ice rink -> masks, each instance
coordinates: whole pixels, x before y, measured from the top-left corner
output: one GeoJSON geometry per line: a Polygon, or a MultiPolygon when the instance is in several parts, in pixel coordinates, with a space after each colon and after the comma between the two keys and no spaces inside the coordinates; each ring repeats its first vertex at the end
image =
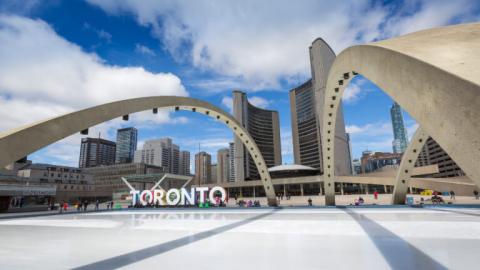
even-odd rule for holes
{"type": "Polygon", "coordinates": [[[239,209],[197,210],[138,210],[57,215],[0,220],[0,269],[7,269],[191,269],[411,269],[478,269],[480,265],[480,208],[441,207],[421,208],[378,208],[239,209]]]}

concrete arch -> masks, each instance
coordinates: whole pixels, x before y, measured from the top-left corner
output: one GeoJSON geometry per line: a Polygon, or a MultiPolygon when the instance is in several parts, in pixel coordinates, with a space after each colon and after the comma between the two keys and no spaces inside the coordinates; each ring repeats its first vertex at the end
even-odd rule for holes
{"type": "Polygon", "coordinates": [[[242,127],[234,118],[224,111],[217,107],[207,102],[187,97],[165,96],[155,96],[123,100],[105,104],[74,112],[19,128],[6,132],[0,134],[0,166],[4,167],[9,164],[31,153],[57,141],[71,135],[103,122],[132,113],[159,108],[175,108],[175,110],[186,110],[201,113],[218,120],[231,129],[234,133],[242,142],[254,160],[258,169],[267,197],[269,206],[276,206],[277,202],[272,181],[263,157],[259,149],[247,130],[242,127]]]}
{"type": "Polygon", "coordinates": [[[405,204],[406,195],[408,190],[409,180],[412,174],[417,159],[422,149],[429,137],[429,135],[419,126],[416,131],[402,157],[401,163],[397,172],[393,194],[392,199],[392,204],[405,204]]]}
{"type": "Polygon", "coordinates": [[[377,85],[404,108],[422,127],[455,161],[472,181],[480,187],[480,135],[480,56],[480,24],[476,23],[430,29],[383,41],[347,48],[336,58],[329,73],[324,103],[322,142],[326,201],[327,205],[335,205],[334,180],[334,139],[336,113],[345,88],[354,76],[361,74],[377,85]]]}

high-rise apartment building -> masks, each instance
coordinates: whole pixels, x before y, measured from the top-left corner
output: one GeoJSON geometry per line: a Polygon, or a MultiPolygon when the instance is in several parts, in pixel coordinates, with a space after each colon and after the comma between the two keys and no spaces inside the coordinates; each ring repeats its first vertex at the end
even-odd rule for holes
{"type": "Polygon", "coordinates": [[[172,140],[169,138],[163,138],[159,139],[149,140],[145,142],[142,150],[138,150],[135,152],[134,163],[143,163],[163,167],[166,169],[166,172],[171,173],[178,174],[180,165],[179,161],[180,157],[180,153],[179,146],[172,143],[172,140]]]}
{"type": "Polygon", "coordinates": [[[463,171],[450,157],[441,147],[437,142],[430,137],[426,142],[422,149],[416,162],[416,166],[424,166],[438,164],[439,173],[434,174],[433,177],[443,178],[448,177],[462,176],[466,174],[463,171]]]}
{"type": "Polygon", "coordinates": [[[81,168],[94,167],[104,165],[110,165],[115,163],[115,158],[116,146],[115,142],[110,141],[99,138],[81,138],[81,144],[79,162],[79,167],[81,168]]]}
{"type": "Polygon", "coordinates": [[[229,145],[229,172],[228,181],[231,182],[235,182],[235,146],[233,142],[230,142],[229,145]]]}
{"type": "Polygon", "coordinates": [[[182,151],[181,150],[180,155],[179,164],[180,162],[179,170],[178,174],[183,175],[190,175],[190,152],[188,151],[182,151]]]}
{"type": "Polygon", "coordinates": [[[222,148],[224,149],[219,149],[217,152],[217,171],[216,175],[217,179],[217,183],[224,183],[229,181],[230,161],[230,150],[227,148],[222,148]]]}
{"type": "MultiPolygon", "coordinates": [[[[295,163],[316,168],[323,172],[322,141],[321,133],[323,125],[323,104],[328,74],[332,64],[336,57],[334,52],[326,42],[322,39],[318,37],[309,48],[310,54],[311,72],[312,78],[303,84],[291,90],[289,94],[290,99],[292,126],[292,135],[294,158],[295,163]]],[[[340,175],[351,175],[352,171],[351,152],[349,148],[349,139],[346,133],[342,107],[340,103],[337,114],[335,135],[335,174],[340,175]]]]}
{"type": "MultiPolygon", "coordinates": [[[[259,108],[249,103],[246,94],[240,91],[233,91],[233,112],[236,119],[249,133],[257,145],[265,161],[267,168],[282,164],[280,137],[279,118],[278,112],[259,108]]],[[[235,136],[235,173],[236,181],[252,180],[260,178],[255,163],[243,145],[242,141],[235,136]]]]}
{"type": "Polygon", "coordinates": [[[195,156],[195,177],[194,179],[195,185],[200,185],[212,183],[211,182],[212,177],[211,172],[211,155],[203,151],[198,153],[195,156]]]}
{"type": "Polygon", "coordinates": [[[217,164],[212,164],[211,167],[211,178],[209,182],[207,183],[211,184],[216,183],[218,182],[218,178],[217,174],[218,166],[217,164]]]}
{"type": "Polygon", "coordinates": [[[137,138],[138,132],[136,128],[132,127],[118,129],[117,131],[116,148],[115,163],[129,163],[133,162],[135,152],[137,149],[137,138]]]}
{"type": "Polygon", "coordinates": [[[394,102],[392,106],[390,111],[391,115],[392,125],[394,135],[394,139],[392,143],[393,151],[395,153],[403,153],[406,149],[408,145],[408,138],[407,131],[405,126],[403,117],[402,110],[398,103],[394,102]]]}

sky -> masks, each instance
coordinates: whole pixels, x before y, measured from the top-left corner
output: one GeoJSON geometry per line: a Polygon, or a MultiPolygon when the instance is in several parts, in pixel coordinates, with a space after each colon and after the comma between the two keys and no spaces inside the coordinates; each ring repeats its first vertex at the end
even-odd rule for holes
{"type": "MultiPolygon", "coordinates": [[[[461,23],[480,21],[480,2],[463,0],[351,1],[286,0],[272,1],[199,0],[195,1],[113,0],[45,0],[26,0],[22,1],[2,0],[0,4],[0,120],[0,132],[66,113],[117,100],[146,96],[169,95],[186,96],[205,100],[231,112],[232,90],[247,91],[250,102],[257,106],[279,111],[280,118],[283,164],[293,164],[290,114],[288,92],[310,78],[308,47],[315,38],[320,37],[327,41],[337,54],[347,47],[390,38],[428,28],[461,23]]],[[[162,110],[156,116],[147,111],[133,114],[128,122],[116,119],[91,128],[89,136],[115,140],[117,128],[133,126],[139,129],[139,149],[145,140],[169,136],[183,150],[191,151],[192,155],[199,150],[210,152],[215,162],[217,149],[227,147],[233,136],[229,129],[212,119],[190,112],[178,112],[162,110]]],[[[393,134],[390,117],[391,99],[366,78],[357,77],[349,85],[343,97],[346,130],[350,133],[353,157],[358,158],[364,150],[392,152],[393,134]]],[[[35,162],[77,166],[82,135],[75,134],[34,153],[28,157],[35,162]]],[[[405,121],[410,137],[417,127],[415,120],[405,113],[405,121]]]]}

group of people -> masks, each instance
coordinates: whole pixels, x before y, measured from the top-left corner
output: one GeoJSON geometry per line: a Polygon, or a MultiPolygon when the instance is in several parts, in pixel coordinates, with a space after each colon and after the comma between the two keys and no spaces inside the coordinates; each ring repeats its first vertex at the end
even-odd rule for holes
{"type": "MultiPolygon", "coordinates": [[[[83,210],[83,211],[87,211],[88,207],[90,203],[88,200],[84,200],[83,202],[79,200],[75,205],[75,209],[79,212],[83,210]]],[[[64,202],[59,203],[59,212],[62,213],[67,211],[69,206],[68,202],[62,201],[64,202]]],[[[108,201],[107,203],[106,201],[106,206],[107,210],[112,209],[113,209],[114,202],[112,201],[108,201]]],[[[97,211],[99,210],[100,204],[99,200],[95,200],[95,206],[94,210],[97,211]]],[[[52,211],[54,209],[54,205],[52,203],[51,208],[52,211]]]]}
{"type": "Polygon", "coordinates": [[[259,200],[253,200],[255,201],[249,200],[247,201],[243,200],[239,200],[237,203],[238,206],[241,207],[260,207],[261,205],[259,200]]]}

